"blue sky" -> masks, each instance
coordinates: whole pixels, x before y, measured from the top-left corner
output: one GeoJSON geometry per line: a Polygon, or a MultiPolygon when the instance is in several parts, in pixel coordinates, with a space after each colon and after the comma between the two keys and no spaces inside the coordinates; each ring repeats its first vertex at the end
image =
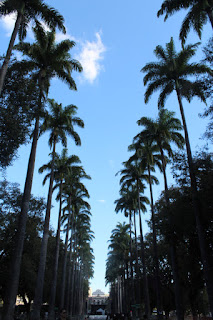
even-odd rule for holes
{"type": "MultiPolygon", "coordinates": [[[[114,200],[119,197],[119,178],[114,175],[122,168],[121,163],[127,160],[129,156],[127,149],[133,138],[139,131],[136,121],[142,116],[157,117],[157,94],[153,96],[148,105],[144,104],[143,96],[145,91],[142,80],[144,75],[139,70],[147,63],[155,60],[153,52],[157,44],[164,45],[173,36],[177,49],[181,49],[178,39],[179,28],[185,13],[178,13],[164,22],[162,17],[157,19],[156,14],[163,0],[148,1],[94,0],[62,1],[48,0],[48,4],[54,7],[64,16],[67,36],[57,33],[57,42],[68,37],[76,42],[75,48],[71,51],[73,58],[77,59],[82,63],[84,71],[81,75],[73,73],[79,92],[71,92],[66,85],[57,80],[53,79],[49,96],[65,106],[72,103],[78,106],[78,115],[85,121],[85,129],[78,129],[82,142],[82,147],[76,147],[70,139],[68,143],[69,154],[78,154],[87,173],[92,176],[92,181],[86,183],[91,197],[90,200],[92,216],[92,229],[95,233],[95,239],[92,244],[95,256],[95,273],[91,283],[92,291],[99,289],[106,292],[109,288],[105,288],[105,263],[107,256],[108,240],[118,221],[126,221],[121,213],[116,215],[114,211],[114,200]]],[[[190,105],[184,101],[187,123],[188,121],[190,139],[193,151],[198,146],[202,147],[204,143],[200,138],[204,132],[207,121],[198,117],[198,113],[204,111],[204,105],[194,99],[190,105]]],[[[47,197],[47,186],[42,186],[43,176],[38,174],[38,168],[49,161],[48,155],[50,151],[47,143],[48,135],[45,135],[39,139],[32,194],[47,197]]],[[[19,157],[7,171],[8,181],[20,183],[22,190],[24,184],[29,153],[30,145],[19,148],[19,157]]],[[[8,17],[0,21],[0,39],[1,43],[0,54],[5,53],[14,21],[14,17],[8,17]]],[[[180,118],[176,97],[173,95],[167,100],[166,107],[170,110],[177,111],[176,116],[180,118]]],[[[54,207],[51,214],[51,225],[55,228],[57,221],[58,204],[54,202],[54,207]]],[[[204,29],[202,41],[204,45],[213,33],[208,23],[204,29]]],[[[187,43],[193,43],[200,40],[191,32],[187,43]]],[[[155,201],[163,187],[162,178],[161,183],[155,190],[155,201]]],[[[27,40],[32,41],[32,33],[29,27],[27,40]]],[[[202,52],[199,48],[196,60],[202,58],[202,52]]],[[[144,217],[144,221],[151,215],[149,209],[144,217]]],[[[148,231],[144,222],[144,233],[148,231]]],[[[57,151],[62,150],[59,145],[57,151]]]]}

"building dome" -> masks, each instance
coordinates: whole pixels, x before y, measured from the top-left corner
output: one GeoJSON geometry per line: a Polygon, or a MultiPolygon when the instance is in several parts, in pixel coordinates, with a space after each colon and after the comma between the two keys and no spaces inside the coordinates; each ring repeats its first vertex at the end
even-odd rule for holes
{"type": "Polygon", "coordinates": [[[96,290],[96,291],[92,293],[92,296],[99,296],[97,295],[103,296],[106,294],[99,289],[96,290]]]}

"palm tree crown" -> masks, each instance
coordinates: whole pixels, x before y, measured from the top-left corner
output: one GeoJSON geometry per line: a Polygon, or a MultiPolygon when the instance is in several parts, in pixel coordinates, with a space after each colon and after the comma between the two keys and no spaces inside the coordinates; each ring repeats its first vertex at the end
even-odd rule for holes
{"type": "Polygon", "coordinates": [[[17,62],[23,69],[30,71],[28,72],[33,72],[34,79],[38,81],[40,86],[42,83],[43,89],[47,94],[49,89],[50,84],[50,80],[54,77],[56,77],[68,84],[69,88],[73,90],[77,90],[75,82],[71,75],[72,70],[76,71],[81,72],[82,68],[81,64],[77,61],[71,58],[69,51],[75,45],[75,41],[65,40],[55,44],[55,32],[45,32],[42,27],[38,25],[34,29],[35,43],[31,44],[30,43],[22,42],[15,46],[15,49],[23,53],[28,59],[17,62]]]}
{"type": "Polygon", "coordinates": [[[164,0],[162,4],[160,9],[157,14],[159,18],[159,16],[165,14],[165,20],[176,12],[182,9],[189,9],[189,10],[181,25],[180,36],[179,36],[183,44],[184,44],[188,34],[192,27],[201,39],[201,35],[203,27],[207,22],[208,18],[209,19],[213,29],[213,0],[164,0]]]}
{"type": "Polygon", "coordinates": [[[159,110],[158,119],[154,120],[148,117],[143,117],[137,121],[138,125],[145,127],[142,132],[138,135],[143,139],[150,139],[156,142],[159,147],[161,154],[163,150],[166,150],[171,157],[172,153],[171,143],[175,144],[179,148],[183,148],[184,140],[183,136],[180,132],[182,129],[181,121],[177,118],[174,117],[175,113],[164,108],[159,110]]]}
{"type": "Polygon", "coordinates": [[[79,136],[77,132],[75,131],[73,126],[76,125],[81,126],[79,127],[84,128],[84,121],[79,118],[75,116],[77,112],[77,107],[73,105],[69,105],[64,108],[63,109],[62,104],[59,104],[52,99],[48,99],[50,111],[46,113],[46,116],[43,124],[41,127],[40,134],[46,131],[50,131],[49,144],[51,148],[55,142],[56,144],[60,139],[64,147],[68,146],[67,145],[67,135],[70,135],[74,140],[77,145],[81,145],[81,141],[79,136]]]}
{"type": "Polygon", "coordinates": [[[199,63],[189,63],[189,61],[195,54],[199,43],[191,45],[187,45],[184,49],[179,52],[176,52],[174,44],[173,38],[171,38],[170,42],[166,44],[166,49],[159,45],[155,48],[154,52],[159,61],[160,62],[152,62],[145,65],[140,71],[147,73],[144,77],[144,85],[148,84],[147,89],[145,93],[145,102],[147,103],[151,95],[156,91],[160,89],[161,91],[158,101],[158,107],[164,107],[165,101],[169,94],[178,89],[180,93],[181,97],[185,97],[189,102],[195,95],[205,102],[205,96],[204,92],[203,87],[199,81],[194,81],[187,78],[189,77],[199,75],[197,74],[211,73],[211,71],[208,67],[203,64],[199,63]]]}
{"type": "Polygon", "coordinates": [[[10,14],[15,13],[17,14],[16,20],[7,51],[5,58],[0,70],[0,95],[2,90],[9,62],[16,38],[18,33],[21,41],[26,37],[27,27],[30,21],[34,21],[38,26],[39,24],[38,19],[40,19],[47,24],[52,31],[57,27],[65,33],[66,31],[64,25],[64,18],[53,8],[45,4],[43,0],[2,0],[0,7],[0,17],[10,14]]]}
{"type": "Polygon", "coordinates": [[[22,16],[21,22],[18,31],[20,40],[22,40],[26,37],[27,27],[30,21],[37,22],[37,19],[42,19],[51,29],[55,29],[57,27],[65,33],[64,20],[63,16],[58,13],[54,8],[50,7],[46,4],[45,4],[43,0],[5,0],[1,2],[0,12],[0,16],[3,16],[14,13],[17,13],[22,16]]]}

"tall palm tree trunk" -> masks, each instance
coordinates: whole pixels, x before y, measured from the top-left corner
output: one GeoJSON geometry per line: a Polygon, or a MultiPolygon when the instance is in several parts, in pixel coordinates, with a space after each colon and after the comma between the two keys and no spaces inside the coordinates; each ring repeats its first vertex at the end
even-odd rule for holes
{"type": "Polygon", "coordinates": [[[71,287],[71,272],[72,266],[71,262],[72,258],[72,246],[74,230],[73,231],[74,221],[74,212],[71,213],[71,201],[69,198],[69,209],[68,207],[69,213],[68,213],[71,220],[72,218],[71,226],[71,230],[70,245],[70,249],[68,261],[68,271],[67,284],[67,288],[66,293],[67,291],[65,304],[67,312],[70,312],[70,305],[71,287]]]}
{"type": "Polygon", "coordinates": [[[148,283],[146,267],[145,255],[144,244],[143,236],[142,223],[141,214],[140,199],[140,195],[139,190],[138,183],[137,181],[138,195],[138,204],[139,222],[140,231],[141,247],[141,256],[143,272],[144,291],[145,308],[145,312],[147,316],[148,320],[150,316],[150,303],[149,294],[148,283]]]}
{"type": "Polygon", "coordinates": [[[128,313],[131,309],[131,301],[130,303],[131,297],[131,287],[129,281],[129,265],[127,260],[126,265],[126,295],[127,307],[127,311],[128,313]]]}
{"type": "Polygon", "coordinates": [[[71,280],[70,293],[69,310],[69,315],[72,316],[74,315],[74,296],[76,296],[72,293],[74,293],[75,277],[76,267],[75,269],[76,263],[75,257],[74,259],[73,257],[72,267],[71,280]]]}
{"type": "MultiPolygon", "coordinates": [[[[29,205],[31,192],[34,170],[36,154],[38,137],[39,129],[39,115],[36,120],[35,125],[33,136],[33,139],[31,147],[30,157],[29,157],[27,173],[25,183],[24,191],[22,199],[21,210],[19,217],[17,232],[16,237],[14,253],[11,264],[8,284],[6,290],[3,309],[3,320],[13,320],[13,316],[16,298],[18,290],[19,281],[21,264],[24,242],[28,210],[29,210],[29,205]]],[[[41,103],[41,95],[40,97],[40,105],[41,103]]]]}
{"type": "Polygon", "coordinates": [[[73,252],[73,260],[72,269],[71,280],[70,293],[69,310],[69,315],[72,316],[74,315],[75,303],[75,299],[76,295],[74,293],[75,284],[77,269],[77,260],[75,255],[76,251],[76,234],[74,235],[73,252]]]}
{"type": "MultiPolygon", "coordinates": [[[[68,252],[67,252],[69,236],[70,226],[70,220],[71,218],[69,214],[68,216],[67,228],[66,232],[65,243],[65,248],[63,264],[62,278],[61,285],[61,294],[60,305],[60,309],[64,308],[64,304],[65,290],[66,272],[67,266],[67,258],[68,252]]],[[[69,200],[69,207],[70,205],[71,197],[70,195],[68,202],[69,200]]]]}
{"type": "MultiPolygon", "coordinates": [[[[136,259],[136,274],[137,282],[136,280],[137,292],[137,296],[136,303],[139,304],[140,304],[141,300],[140,287],[140,276],[139,272],[138,255],[138,248],[137,237],[136,222],[136,218],[135,216],[136,214],[134,209],[134,215],[133,213],[134,221],[134,227],[135,243],[136,259]]],[[[141,309],[139,309],[139,314],[141,311],[141,309]]],[[[140,317],[141,317],[140,313],[139,316],[140,317]]]]}
{"type": "MultiPolygon", "coordinates": [[[[73,267],[74,263],[72,263],[72,259],[74,254],[75,248],[76,239],[75,228],[74,220],[75,218],[74,211],[74,207],[73,205],[72,216],[71,234],[70,241],[70,247],[69,266],[68,274],[67,287],[67,292],[66,303],[66,307],[68,311],[69,314],[71,314],[72,310],[72,305],[73,289],[72,285],[74,280],[73,279],[74,271],[73,267]]],[[[71,216],[71,211],[70,214],[71,216]]]]}
{"type": "Polygon", "coordinates": [[[77,314],[77,294],[74,294],[74,292],[78,292],[78,262],[76,258],[75,257],[74,264],[74,269],[72,277],[72,286],[71,303],[71,311],[70,315],[73,316],[77,314]]]}
{"type": "Polygon", "coordinates": [[[130,232],[130,264],[131,280],[131,302],[130,300],[131,305],[134,304],[135,304],[135,291],[134,284],[133,267],[133,263],[132,246],[132,231],[131,227],[132,225],[131,212],[130,210],[129,216],[130,232]]]}
{"type": "Polygon", "coordinates": [[[47,206],[45,218],[44,228],[42,241],[41,245],[40,258],[38,271],[36,285],[34,300],[32,312],[31,316],[32,320],[40,320],[40,313],[43,297],[43,292],[44,280],[45,270],[47,251],[47,247],[49,235],[49,230],[50,214],[51,210],[52,194],[53,190],[54,170],[55,150],[56,146],[56,142],[54,140],[53,146],[52,159],[51,168],[51,172],[49,188],[48,195],[47,206]]]}
{"type": "Polygon", "coordinates": [[[70,314],[71,310],[71,306],[72,292],[72,261],[73,243],[73,227],[71,227],[71,232],[72,232],[70,240],[70,247],[69,264],[68,274],[67,283],[67,289],[66,304],[66,308],[70,314]]]}
{"type": "Polygon", "coordinates": [[[198,196],[196,179],[194,171],[194,167],[189,139],[187,127],[181,97],[177,80],[176,83],[176,91],[182,118],[186,145],[188,162],[191,182],[192,199],[193,203],[194,213],[196,221],[196,225],[198,234],[200,249],[204,272],[204,276],[206,281],[207,290],[211,314],[213,315],[213,266],[211,265],[210,258],[208,254],[208,248],[205,237],[205,231],[203,227],[201,218],[202,216],[202,209],[200,201],[198,196]]]}
{"type": "Polygon", "coordinates": [[[125,276],[126,272],[124,267],[123,276],[123,301],[124,309],[124,313],[127,313],[128,311],[127,307],[128,303],[127,296],[127,291],[126,280],[125,276]]]}
{"type": "MultiPolygon", "coordinates": [[[[4,61],[0,70],[0,96],[3,88],[5,77],[7,72],[8,66],[12,52],[12,50],[14,46],[15,40],[17,36],[20,25],[22,21],[23,15],[19,12],[17,16],[15,24],[11,37],[9,44],[4,61]]],[[[24,4],[23,7],[22,9],[24,9],[24,4]]]]}
{"type": "Polygon", "coordinates": [[[79,308],[78,315],[82,315],[83,309],[83,278],[82,265],[80,262],[79,273],[79,301],[78,305],[79,303],[79,308]]]}
{"type": "Polygon", "coordinates": [[[56,242],[55,259],[53,275],[52,283],[51,288],[49,303],[48,318],[50,320],[54,320],[55,318],[55,314],[54,309],[55,305],[56,289],[57,283],[58,263],[59,258],[60,242],[60,231],[61,223],[62,203],[62,187],[63,189],[62,180],[60,183],[60,202],[59,207],[58,224],[56,238],[56,242]]]}
{"type": "Polygon", "coordinates": [[[70,248],[68,260],[68,272],[67,281],[66,292],[65,307],[69,314],[70,312],[70,307],[71,291],[71,280],[72,266],[71,262],[72,256],[72,247],[71,243],[72,243],[70,239],[70,248]]]}
{"type": "Polygon", "coordinates": [[[184,318],[184,314],[182,296],[180,282],[178,267],[176,248],[174,230],[173,216],[171,211],[168,194],[168,186],[166,172],[166,166],[164,154],[162,149],[161,144],[159,144],[161,156],[162,165],[164,180],[165,197],[166,205],[168,212],[168,216],[170,228],[169,248],[170,252],[172,268],[173,277],[174,279],[175,302],[177,315],[178,320],[183,320],[184,318]]]}
{"type": "Polygon", "coordinates": [[[157,306],[157,312],[158,318],[159,320],[162,319],[162,312],[161,293],[160,285],[159,268],[158,251],[157,244],[156,227],[154,211],[153,191],[152,188],[151,176],[150,167],[148,163],[148,175],[150,192],[151,208],[151,218],[152,222],[153,242],[154,259],[155,271],[155,284],[156,288],[157,306]]]}

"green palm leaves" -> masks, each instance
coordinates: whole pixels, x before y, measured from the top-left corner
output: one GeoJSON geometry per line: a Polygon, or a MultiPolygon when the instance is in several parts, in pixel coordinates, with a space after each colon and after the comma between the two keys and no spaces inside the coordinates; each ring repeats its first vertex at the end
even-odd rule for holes
{"type": "Polygon", "coordinates": [[[74,59],[72,59],[69,51],[72,49],[75,44],[73,41],[67,40],[62,41],[56,44],[55,39],[55,32],[45,32],[42,27],[39,25],[34,28],[34,32],[36,41],[33,44],[25,42],[21,42],[14,48],[22,53],[28,58],[16,64],[22,67],[22,69],[32,73],[33,79],[38,82],[39,86],[42,87],[43,93],[48,93],[50,85],[50,82],[53,77],[56,77],[64,82],[68,85],[71,90],[77,90],[75,82],[71,75],[72,71],[82,72],[82,67],[79,62],[74,59]]]}
{"type": "Polygon", "coordinates": [[[37,27],[40,27],[40,22],[39,24],[38,19],[40,19],[46,23],[50,28],[51,30],[55,30],[57,27],[65,33],[64,18],[53,8],[45,4],[43,0],[5,0],[1,2],[0,11],[0,16],[4,16],[13,13],[17,13],[17,16],[13,32],[10,41],[4,62],[3,63],[0,72],[0,95],[2,90],[11,54],[14,46],[15,40],[18,34],[21,41],[26,37],[27,27],[30,21],[36,22],[37,27]]]}
{"type": "Polygon", "coordinates": [[[63,16],[58,13],[53,7],[49,7],[43,0],[32,0],[34,1],[26,0],[3,0],[0,9],[0,15],[2,16],[14,13],[18,13],[22,17],[18,32],[19,32],[19,37],[21,41],[26,37],[27,27],[30,21],[38,22],[39,19],[41,19],[47,24],[49,28],[54,29],[57,27],[65,33],[64,20],[63,16]]]}
{"type": "Polygon", "coordinates": [[[147,103],[154,92],[160,90],[160,94],[158,100],[158,107],[163,107],[168,96],[174,91],[179,90],[180,94],[189,101],[195,96],[201,99],[201,101],[205,102],[205,96],[204,89],[201,82],[191,80],[191,77],[202,74],[211,73],[211,70],[203,64],[191,63],[189,61],[195,54],[199,43],[192,45],[187,45],[184,49],[179,52],[176,52],[173,39],[171,38],[170,42],[166,44],[165,50],[162,46],[157,46],[154,51],[154,53],[159,62],[154,62],[148,63],[140,70],[145,73],[143,81],[147,88],[145,94],[145,103],[147,103]]]}
{"type": "Polygon", "coordinates": [[[170,16],[182,9],[189,9],[187,14],[182,23],[180,31],[180,38],[183,44],[185,43],[188,33],[192,27],[201,39],[201,37],[203,26],[206,25],[208,18],[213,28],[213,0],[164,0],[159,11],[157,12],[158,17],[165,14],[165,21],[170,16]]]}
{"type": "MultiPolygon", "coordinates": [[[[158,250],[157,243],[157,233],[156,228],[153,189],[153,184],[159,184],[158,179],[154,175],[156,167],[164,174],[165,189],[167,190],[166,166],[173,155],[173,145],[183,149],[184,139],[181,133],[182,127],[180,120],[175,117],[175,113],[164,109],[160,109],[157,119],[143,117],[136,122],[143,129],[133,139],[132,144],[127,148],[134,154],[125,162],[123,162],[124,168],[118,172],[121,174],[120,185],[121,183],[120,198],[115,201],[116,206],[115,209],[116,213],[122,210],[127,218],[129,215],[130,237],[131,244],[131,237],[132,215],[134,218],[134,232],[136,238],[136,223],[135,214],[138,213],[139,219],[140,241],[140,248],[138,244],[138,239],[134,239],[134,247],[130,246],[129,250],[130,254],[131,285],[132,290],[136,289],[137,295],[132,294],[131,303],[140,305],[140,288],[138,288],[139,279],[142,278],[143,282],[144,298],[145,311],[148,316],[150,313],[149,290],[147,272],[145,248],[141,215],[141,209],[144,213],[147,209],[147,205],[150,203],[151,211],[152,240],[154,267],[154,275],[156,290],[156,302],[159,320],[162,313],[161,298],[161,287],[159,275],[158,250]],[[144,194],[147,185],[148,185],[150,194],[149,200],[144,194]],[[139,269],[143,269],[143,275],[140,274],[139,269]],[[141,265],[139,268],[139,261],[141,265]]],[[[113,257],[111,254],[107,264],[106,278],[112,282],[112,277],[118,281],[114,283],[114,291],[119,285],[119,280],[115,276],[119,274],[115,267],[113,257]],[[110,274],[110,268],[112,268],[112,274],[110,274]]]]}
{"type": "MultiPolygon", "coordinates": [[[[174,90],[176,92],[180,110],[185,136],[185,141],[189,168],[191,181],[191,185],[194,213],[196,220],[198,232],[201,253],[207,285],[209,297],[212,297],[213,280],[208,271],[210,267],[210,261],[208,255],[208,250],[205,241],[205,232],[201,223],[202,211],[200,200],[198,196],[197,184],[196,180],[192,155],[187,126],[183,107],[182,98],[186,98],[190,102],[194,96],[197,96],[201,101],[206,102],[205,92],[201,82],[192,79],[197,75],[211,74],[211,70],[203,64],[195,63],[190,63],[190,60],[195,54],[198,44],[185,46],[180,52],[176,52],[174,45],[173,39],[171,38],[170,42],[166,44],[165,50],[162,46],[157,46],[154,52],[159,62],[154,62],[146,64],[141,71],[145,72],[144,83],[147,86],[145,94],[145,102],[147,103],[152,94],[159,89],[158,108],[164,107],[166,99],[174,90]]],[[[177,308],[179,316],[177,317],[182,318],[181,304],[177,308]]],[[[165,186],[165,190],[167,190],[167,186],[166,177],[164,172],[165,186]]],[[[164,170],[165,172],[165,161],[164,163],[164,170]]],[[[211,304],[211,310],[213,307],[211,304]]]]}
{"type": "Polygon", "coordinates": [[[63,109],[62,104],[59,104],[52,99],[48,99],[49,106],[49,110],[44,117],[44,121],[40,129],[40,134],[46,131],[50,131],[49,145],[52,147],[54,142],[56,143],[60,140],[63,146],[67,148],[67,136],[71,136],[74,140],[76,145],[81,145],[80,135],[74,130],[74,126],[76,125],[84,129],[84,122],[79,118],[75,116],[77,112],[77,107],[73,105],[69,105],[64,108],[63,109]]]}

